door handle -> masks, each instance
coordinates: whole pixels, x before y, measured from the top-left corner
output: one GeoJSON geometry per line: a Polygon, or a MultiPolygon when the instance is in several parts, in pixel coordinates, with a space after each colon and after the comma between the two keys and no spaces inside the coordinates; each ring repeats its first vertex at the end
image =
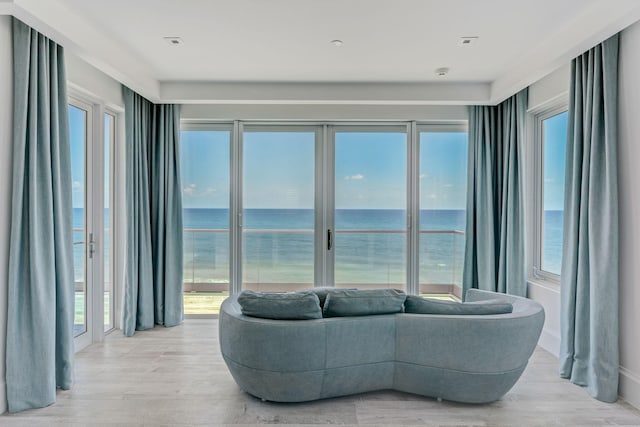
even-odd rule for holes
{"type": "Polygon", "coordinates": [[[331,229],[328,229],[327,232],[327,250],[331,250],[333,245],[333,234],[331,229]]]}
{"type": "Polygon", "coordinates": [[[95,249],[95,242],[94,238],[93,233],[89,233],[89,257],[91,260],[94,256],[96,250],[95,249]]]}

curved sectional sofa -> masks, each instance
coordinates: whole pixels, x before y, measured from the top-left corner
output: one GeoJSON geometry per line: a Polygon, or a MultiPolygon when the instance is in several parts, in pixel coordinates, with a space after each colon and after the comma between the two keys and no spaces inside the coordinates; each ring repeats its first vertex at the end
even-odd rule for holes
{"type": "Polygon", "coordinates": [[[274,320],[243,316],[235,295],[222,304],[219,321],[219,335],[222,355],[234,379],[243,390],[263,400],[279,402],[300,402],[386,389],[390,389],[459,402],[482,403],[498,400],[511,389],[524,370],[538,340],[544,321],[544,311],[540,304],[528,299],[485,291],[469,290],[466,301],[497,300],[512,303],[513,313],[494,315],[435,315],[399,313],[395,314],[325,318],[313,320],[274,320]]]}

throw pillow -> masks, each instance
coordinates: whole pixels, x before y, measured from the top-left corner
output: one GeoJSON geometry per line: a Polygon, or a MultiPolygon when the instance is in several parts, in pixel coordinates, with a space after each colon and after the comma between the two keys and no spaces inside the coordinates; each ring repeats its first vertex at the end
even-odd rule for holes
{"type": "Polygon", "coordinates": [[[404,292],[398,290],[392,289],[360,290],[353,290],[339,289],[331,292],[327,295],[323,310],[324,317],[352,316],[357,316],[398,313],[403,311],[403,306],[406,296],[404,292]]]}
{"type": "Polygon", "coordinates": [[[238,297],[238,302],[244,315],[262,318],[282,320],[305,320],[322,318],[322,311],[319,304],[319,298],[315,293],[311,292],[281,293],[260,293],[247,290],[242,292],[238,297]]]}
{"type": "Polygon", "coordinates": [[[405,306],[405,313],[426,314],[451,315],[480,315],[503,314],[510,313],[514,310],[512,304],[496,300],[490,300],[462,303],[451,301],[447,301],[430,298],[423,298],[418,296],[410,295],[406,297],[405,306]]]}

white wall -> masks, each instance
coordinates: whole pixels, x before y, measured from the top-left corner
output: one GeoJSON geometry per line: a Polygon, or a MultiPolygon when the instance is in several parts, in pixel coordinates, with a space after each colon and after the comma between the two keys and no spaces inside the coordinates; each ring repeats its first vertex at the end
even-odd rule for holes
{"type": "Polygon", "coordinates": [[[5,412],[7,408],[6,399],[5,364],[7,302],[7,292],[11,205],[12,181],[12,106],[13,102],[12,95],[12,55],[11,16],[0,16],[0,149],[0,413],[5,412]]]}
{"type": "Polygon", "coordinates": [[[636,23],[622,32],[620,43],[619,84],[619,111],[618,168],[619,190],[620,264],[619,269],[620,291],[620,356],[621,372],[619,393],[629,402],[640,409],[640,310],[640,231],[640,169],[637,164],[640,159],[640,77],[640,23],[636,23]]]}
{"type": "Polygon", "coordinates": [[[329,121],[340,120],[360,121],[377,120],[394,120],[405,121],[409,120],[424,121],[464,121],[468,119],[467,106],[395,105],[326,105],[292,104],[273,105],[265,104],[186,104],[181,107],[181,119],[198,121],[215,120],[282,120],[286,121],[297,120],[329,121]]]}
{"type": "Polygon", "coordinates": [[[121,84],[67,50],[65,52],[65,62],[69,89],[80,93],[95,101],[100,101],[107,106],[119,110],[124,110],[124,104],[121,87],[121,84]]]}

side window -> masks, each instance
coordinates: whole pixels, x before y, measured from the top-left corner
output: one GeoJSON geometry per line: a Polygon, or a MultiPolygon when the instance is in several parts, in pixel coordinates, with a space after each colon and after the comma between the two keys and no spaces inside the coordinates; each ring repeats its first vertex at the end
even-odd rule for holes
{"type": "Polygon", "coordinates": [[[534,259],[534,271],[537,277],[558,280],[561,272],[562,256],[563,221],[564,199],[565,167],[568,112],[556,110],[536,116],[537,132],[536,142],[539,152],[539,160],[536,175],[539,190],[537,194],[537,208],[536,259],[534,259]]]}

